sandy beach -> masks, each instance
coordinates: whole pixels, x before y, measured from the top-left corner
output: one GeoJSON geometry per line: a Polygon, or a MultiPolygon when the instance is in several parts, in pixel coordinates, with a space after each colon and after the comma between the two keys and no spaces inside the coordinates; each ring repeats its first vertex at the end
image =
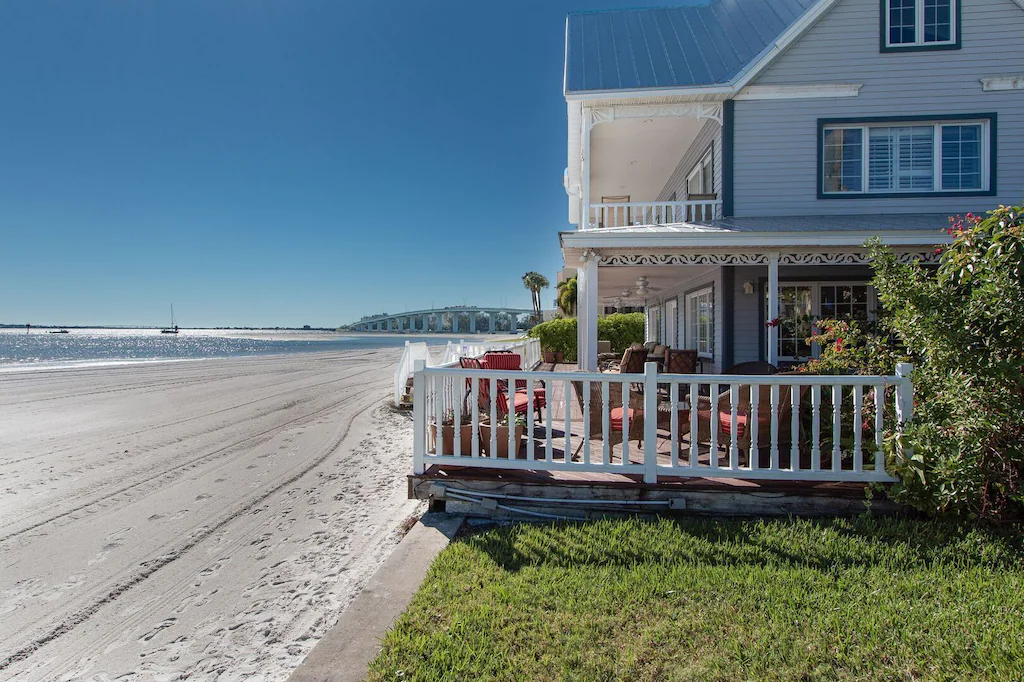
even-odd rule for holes
{"type": "Polygon", "coordinates": [[[285,680],[400,540],[402,521],[419,509],[407,499],[404,476],[411,468],[410,416],[392,411],[386,403],[399,350],[386,349],[0,374],[0,680],[285,680]]]}

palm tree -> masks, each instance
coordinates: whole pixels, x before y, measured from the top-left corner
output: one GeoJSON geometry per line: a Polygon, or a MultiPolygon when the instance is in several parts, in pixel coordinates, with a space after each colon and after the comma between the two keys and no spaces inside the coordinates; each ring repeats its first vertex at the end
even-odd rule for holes
{"type": "Polygon", "coordinates": [[[532,271],[524,274],[522,280],[525,287],[531,291],[532,300],[534,323],[540,322],[542,316],[541,301],[541,289],[549,287],[549,281],[542,274],[532,271]]]}
{"type": "Polygon", "coordinates": [[[577,278],[574,277],[557,284],[558,294],[558,305],[564,316],[572,317],[576,315],[577,303],[577,278]]]}

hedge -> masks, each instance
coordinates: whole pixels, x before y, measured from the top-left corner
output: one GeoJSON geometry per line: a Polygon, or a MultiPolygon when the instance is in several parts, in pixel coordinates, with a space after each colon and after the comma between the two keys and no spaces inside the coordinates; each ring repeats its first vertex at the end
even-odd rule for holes
{"type": "MultiPolygon", "coordinates": [[[[633,342],[644,342],[645,330],[645,317],[643,313],[610,314],[598,320],[598,339],[611,341],[612,352],[621,353],[633,342]]],[[[563,352],[565,362],[577,362],[577,318],[560,318],[539,324],[529,331],[529,336],[540,339],[543,351],[563,352]]]]}

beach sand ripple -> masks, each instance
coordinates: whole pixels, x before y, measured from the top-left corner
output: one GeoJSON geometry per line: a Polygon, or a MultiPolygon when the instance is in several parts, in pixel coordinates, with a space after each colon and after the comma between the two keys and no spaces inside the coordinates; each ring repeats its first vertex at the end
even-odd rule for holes
{"type": "Polygon", "coordinates": [[[402,521],[419,508],[406,498],[405,475],[411,469],[411,425],[409,417],[386,406],[396,349],[19,373],[0,376],[0,680],[285,680],[399,541],[402,521]]]}

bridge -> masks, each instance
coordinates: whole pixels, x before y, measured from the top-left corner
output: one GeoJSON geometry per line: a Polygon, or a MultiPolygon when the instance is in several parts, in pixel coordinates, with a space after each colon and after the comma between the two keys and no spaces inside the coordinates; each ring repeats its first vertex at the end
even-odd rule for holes
{"type": "Polygon", "coordinates": [[[347,330],[357,331],[463,333],[480,333],[513,332],[529,327],[529,316],[533,315],[533,310],[502,307],[456,306],[452,307],[381,315],[364,318],[345,327],[347,330]],[[528,317],[526,322],[520,319],[523,315],[528,317]]]}

